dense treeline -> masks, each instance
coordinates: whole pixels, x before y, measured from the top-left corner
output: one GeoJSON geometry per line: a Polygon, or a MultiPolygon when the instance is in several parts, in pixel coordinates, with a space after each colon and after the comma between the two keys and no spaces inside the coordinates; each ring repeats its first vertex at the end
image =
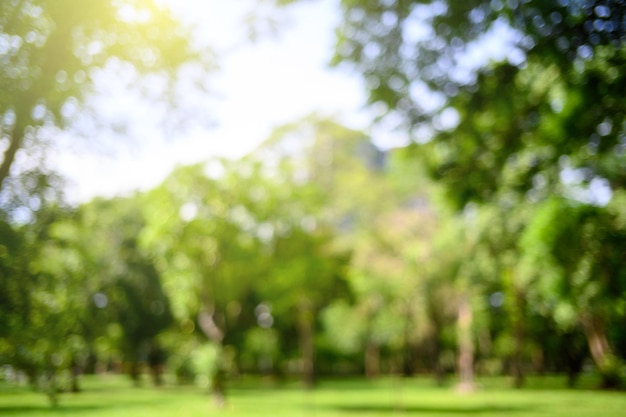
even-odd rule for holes
{"type": "Polygon", "coordinates": [[[625,233],[616,220],[625,214],[621,205],[601,207],[555,199],[538,208],[518,207],[505,213],[493,207],[468,208],[460,216],[437,204],[437,185],[428,182],[401,153],[381,154],[364,135],[327,120],[310,118],[281,129],[256,152],[238,161],[218,160],[177,169],[157,189],[130,197],[93,201],[74,209],[42,208],[32,223],[15,226],[3,221],[2,246],[2,361],[25,373],[33,384],[78,389],[77,372],[124,371],[140,384],[142,368],[161,383],[163,370],[182,383],[211,384],[220,396],[227,380],[245,372],[280,377],[300,375],[307,386],[313,386],[316,375],[357,374],[365,375],[430,373],[440,381],[467,365],[464,383],[471,383],[472,373],[515,375],[520,385],[526,373],[562,372],[574,379],[594,359],[581,316],[586,313],[585,296],[604,297],[607,314],[601,341],[610,347],[618,380],[624,355],[617,296],[611,292],[614,284],[560,269],[558,264],[564,256],[570,269],[579,268],[579,256],[594,246],[610,249],[590,253],[587,268],[594,268],[592,254],[603,259],[602,268],[611,268],[610,242],[623,246],[625,233]],[[553,242],[566,242],[567,250],[553,242]],[[577,229],[580,221],[591,225],[577,229]]]}

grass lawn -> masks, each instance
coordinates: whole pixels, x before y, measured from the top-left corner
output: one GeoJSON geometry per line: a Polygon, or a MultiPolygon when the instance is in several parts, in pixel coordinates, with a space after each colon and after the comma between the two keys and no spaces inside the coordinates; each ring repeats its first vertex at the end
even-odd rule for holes
{"type": "Polygon", "coordinates": [[[265,385],[259,381],[244,381],[231,387],[228,394],[228,404],[223,410],[216,409],[206,392],[194,387],[133,388],[125,378],[120,376],[93,376],[83,378],[82,385],[84,391],[78,394],[61,394],[59,407],[51,408],[44,394],[31,392],[27,388],[10,386],[0,381],[0,416],[38,417],[43,416],[137,417],[222,415],[227,417],[260,416],[334,417],[339,416],[410,416],[437,417],[468,416],[548,416],[587,417],[596,415],[606,417],[626,415],[626,393],[596,391],[587,389],[565,390],[560,379],[535,379],[529,381],[529,388],[518,390],[508,389],[509,382],[502,378],[484,380],[479,390],[472,394],[461,394],[448,387],[436,387],[431,380],[422,378],[410,379],[389,378],[372,381],[360,380],[342,380],[322,381],[316,390],[309,392],[302,391],[297,384],[278,386],[265,385]]]}

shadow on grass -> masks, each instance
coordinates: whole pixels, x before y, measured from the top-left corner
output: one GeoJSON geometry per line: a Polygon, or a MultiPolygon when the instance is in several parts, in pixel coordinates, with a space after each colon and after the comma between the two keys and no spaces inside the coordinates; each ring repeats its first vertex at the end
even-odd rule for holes
{"type": "Polygon", "coordinates": [[[492,413],[496,414],[509,413],[527,413],[531,411],[533,407],[526,406],[521,407],[498,405],[489,405],[458,407],[434,406],[415,406],[371,405],[329,405],[324,408],[347,413],[360,413],[373,412],[383,414],[392,414],[400,412],[405,413],[451,414],[488,414],[492,413]]]}
{"type": "Polygon", "coordinates": [[[108,401],[97,400],[85,401],[82,403],[72,403],[70,396],[61,395],[59,398],[59,405],[53,406],[42,399],[46,398],[41,394],[41,402],[33,403],[29,403],[25,401],[20,403],[16,401],[10,404],[0,404],[0,416],[22,416],[41,415],[46,414],[51,416],[80,415],[92,412],[113,411],[120,410],[120,417],[124,415],[126,410],[130,409],[139,408],[161,402],[167,402],[167,397],[156,397],[148,399],[144,398],[132,398],[112,399],[108,401]]]}
{"type": "Polygon", "coordinates": [[[6,406],[0,405],[0,416],[9,416],[30,415],[34,413],[46,413],[62,415],[69,415],[101,410],[109,407],[105,405],[79,405],[65,406],[61,405],[54,407],[47,405],[30,405],[27,404],[23,405],[8,405],[6,406]]]}
{"type": "Polygon", "coordinates": [[[65,404],[61,398],[60,404],[56,406],[45,404],[20,404],[0,405],[0,416],[30,416],[37,413],[37,415],[46,413],[50,415],[81,415],[85,413],[100,411],[109,411],[114,412],[119,409],[121,417],[130,409],[137,409],[149,405],[154,406],[160,399],[144,400],[146,399],[114,401],[98,403],[78,404],[65,404]]]}

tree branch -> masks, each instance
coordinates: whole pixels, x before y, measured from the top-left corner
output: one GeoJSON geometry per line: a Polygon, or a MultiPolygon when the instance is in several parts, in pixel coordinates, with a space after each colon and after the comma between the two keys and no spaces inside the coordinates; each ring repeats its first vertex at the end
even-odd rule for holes
{"type": "Polygon", "coordinates": [[[17,151],[21,148],[23,140],[24,135],[24,131],[20,123],[16,121],[14,125],[11,133],[9,137],[10,143],[4,154],[4,157],[0,166],[0,193],[2,190],[5,179],[9,176],[11,167],[15,159],[17,151]]]}

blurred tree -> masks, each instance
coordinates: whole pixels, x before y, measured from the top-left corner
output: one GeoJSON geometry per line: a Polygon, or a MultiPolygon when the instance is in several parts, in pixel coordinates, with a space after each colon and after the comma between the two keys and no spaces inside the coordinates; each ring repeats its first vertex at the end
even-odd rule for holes
{"type": "Polygon", "coordinates": [[[603,382],[606,387],[614,387],[620,384],[621,360],[611,346],[610,336],[612,328],[619,329],[624,318],[623,302],[626,291],[626,272],[622,266],[623,250],[626,244],[626,232],[623,221],[623,208],[612,205],[605,208],[572,202],[561,198],[554,198],[547,201],[540,207],[525,231],[522,240],[525,255],[526,271],[532,275],[526,279],[532,279],[534,297],[539,300],[562,328],[571,328],[577,325],[581,326],[587,339],[591,355],[603,376],[603,382]]]}
{"type": "Polygon", "coordinates": [[[5,341],[13,352],[8,362],[32,375],[33,380],[44,372],[47,376],[50,394],[54,394],[58,388],[56,381],[58,371],[69,372],[72,383],[70,389],[78,392],[78,375],[89,355],[95,356],[103,339],[109,339],[106,344],[119,350],[129,365],[132,377],[138,379],[139,361],[144,361],[150,344],[156,335],[169,325],[171,318],[168,302],[161,289],[160,278],[151,262],[137,247],[136,239],[143,225],[136,199],[132,199],[96,200],[68,213],[58,210],[38,213],[37,222],[22,226],[23,240],[28,250],[26,259],[13,254],[14,262],[23,263],[24,272],[7,277],[7,290],[13,301],[7,305],[11,324],[5,341]],[[21,296],[10,288],[17,283],[26,292],[21,296]]]}
{"type": "Polygon", "coordinates": [[[428,308],[434,323],[440,331],[445,318],[453,315],[456,326],[454,339],[456,348],[456,368],[459,378],[458,390],[465,392],[474,391],[475,359],[477,355],[476,341],[480,323],[476,319],[477,300],[480,296],[486,272],[485,255],[481,245],[479,231],[480,224],[475,212],[469,210],[458,215],[453,215],[441,216],[438,231],[433,241],[432,256],[432,264],[428,265],[428,280],[434,294],[439,295],[441,304],[436,304],[430,301],[428,308]]]}
{"type": "Polygon", "coordinates": [[[394,206],[397,199],[390,185],[382,179],[386,161],[385,153],[372,144],[370,139],[364,132],[348,128],[332,118],[313,114],[276,129],[269,138],[254,151],[254,157],[278,166],[285,171],[283,175],[289,174],[296,185],[309,184],[305,188],[311,197],[307,204],[318,221],[330,225],[346,238],[348,247],[357,234],[379,213],[394,206]],[[369,190],[368,194],[360,191],[366,188],[369,190]]]}
{"type": "Polygon", "coordinates": [[[242,161],[229,162],[215,159],[206,163],[177,169],[158,187],[146,195],[144,205],[147,227],[141,234],[142,243],[157,259],[158,270],[164,277],[166,294],[170,297],[175,318],[196,328],[217,347],[212,385],[216,401],[221,405],[224,400],[226,376],[234,370],[233,354],[244,345],[245,331],[255,323],[254,305],[259,302],[254,297],[254,284],[268,273],[268,245],[273,237],[273,228],[266,220],[267,211],[276,205],[275,197],[264,184],[265,179],[258,170],[258,164],[242,161]]]}
{"type": "MultiPolygon", "coordinates": [[[[626,184],[625,170],[626,105],[621,94],[626,85],[623,68],[626,63],[626,8],[621,1],[493,1],[479,0],[466,2],[393,0],[353,1],[342,1],[344,18],[339,31],[335,63],[349,63],[365,77],[371,102],[383,107],[389,122],[408,132],[414,142],[408,149],[444,187],[449,201],[456,209],[463,209],[470,202],[493,204],[506,212],[517,204],[540,202],[553,194],[601,206],[621,192],[626,184]]],[[[598,289],[598,302],[611,286],[602,273],[592,268],[595,261],[587,261],[588,273],[579,272],[580,263],[562,255],[555,258],[568,277],[569,292],[575,290],[573,279],[581,274],[588,278],[585,282],[598,289]]],[[[614,366],[608,373],[603,356],[611,342],[586,331],[594,359],[607,384],[614,383],[614,366]]],[[[569,223],[571,232],[582,237],[587,229],[605,230],[608,235],[620,234],[615,222],[602,220],[604,216],[586,216],[584,221],[569,223]]],[[[592,232],[588,245],[599,245],[603,254],[619,251],[620,241],[592,232]]],[[[561,252],[566,242],[556,240],[557,230],[547,241],[555,246],[543,246],[546,252],[561,252]]],[[[514,270],[505,256],[498,255],[501,273],[514,270]]],[[[585,315],[585,305],[577,303],[575,316],[585,315]]],[[[622,275],[621,268],[615,267],[613,274],[622,275]]]]}
{"type": "Polygon", "coordinates": [[[524,375],[530,361],[528,352],[533,342],[541,343],[537,340],[531,341],[528,329],[530,320],[527,304],[527,295],[530,283],[521,276],[519,265],[520,254],[519,239],[527,223],[530,209],[521,202],[506,209],[497,204],[468,205],[455,223],[455,232],[443,246],[443,250],[449,250],[458,244],[457,262],[459,263],[459,280],[463,282],[464,290],[470,297],[474,320],[472,335],[473,342],[476,346],[475,359],[486,364],[490,361],[493,373],[497,369],[512,374],[515,387],[521,387],[524,381],[524,375]]]}
{"type": "MultiPolygon", "coordinates": [[[[380,350],[385,347],[389,350],[398,352],[401,359],[396,366],[406,376],[412,375],[415,371],[418,346],[430,338],[439,338],[438,332],[432,333],[428,306],[436,300],[435,296],[429,292],[429,283],[428,264],[434,260],[430,258],[432,248],[430,243],[435,237],[435,228],[437,224],[434,214],[425,204],[400,208],[387,213],[381,213],[369,227],[369,236],[364,235],[356,243],[351,269],[350,283],[356,297],[356,308],[363,313],[362,318],[367,324],[363,339],[365,347],[365,373],[374,377],[379,371],[380,350]]],[[[440,305],[441,312],[446,310],[446,305],[440,305]]]]}
{"type": "Polygon", "coordinates": [[[62,387],[58,379],[60,371],[70,373],[71,390],[78,391],[77,375],[71,372],[71,364],[83,347],[83,340],[80,333],[85,303],[78,278],[81,263],[74,253],[65,252],[52,243],[56,238],[56,233],[51,226],[59,219],[64,218],[68,213],[48,208],[40,211],[34,222],[18,227],[11,227],[4,223],[3,237],[1,245],[3,254],[1,285],[5,299],[2,303],[3,326],[0,332],[0,354],[6,362],[17,370],[26,374],[31,385],[45,390],[54,405],[57,401],[57,393],[62,387]]]}
{"type": "Polygon", "coordinates": [[[620,93],[625,87],[626,79],[622,70],[626,56],[624,41],[626,9],[621,1],[591,2],[560,1],[465,1],[342,1],[344,18],[339,34],[335,62],[349,63],[366,78],[371,102],[385,105],[417,143],[415,153],[429,168],[432,175],[447,185],[451,201],[461,207],[468,201],[486,201],[514,191],[541,194],[558,186],[563,168],[579,169],[583,182],[604,181],[613,189],[624,187],[624,121],[626,107],[620,93]],[[494,50],[492,56],[481,51],[494,50]]]}
{"type": "MultiPolygon", "coordinates": [[[[172,317],[169,300],[164,293],[161,275],[157,271],[154,263],[143,248],[139,246],[138,238],[146,223],[142,213],[142,200],[138,197],[105,200],[97,199],[82,206],[77,216],[72,220],[81,239],[74,243],[82,250],[82,259],[85,263],[82,272],[84,287],[89,288],[90,310],[96,317],[100,316],[107,321],[103,326],[119,329],[118,334],[113,344],[120,350],[130,376],[138,384],[140,380],[141,363],[146,363],[151,349],[156,345],[156,336],[171,325],[172,317]]],[[[86,331],[90,333],[89,342],[93,343],[96,337],[101,336],[96,329],[90,328],[94,323],[86,323],[86,331]]]]}
{"type": "Polygon", "coordinates": [[[34,277],[29,273],[28,266],[31,259],[28,255],[28,242],[23,232],[2,221],[0,225],[1,230],[0,237],[0,298],[0,356],[5,363],[11,364],[17,369],[25,372],[31,383],[35,384],[37,373],[37,364],[35,359],[27,349],[25,341],[35,337],[30,330],[31,313],[33,309],[33,303],[30,295],[35,286],[34,277]]]}
{"type": "Polygon", "coordinates": [[[75,0],[11,0],[0,3],[0,143],[4,153],[0,163],[0,191],[4,188],[5,181],[11,174],[16,157],[21,149],[29,152],[42,140],[51,138],[51,127],[72,125],[72,115],[91,91],[99,69],[109,66],[123,67],[133,74],[152,74],[163,76],[172,91],[176,74],[183,64],[193,61],[203,66],[204,70],[209,69],[209,54],[202,54],[192,48],[189,33],[164,5],[150,0],[90,1],[88,8],[83,2],[75,0]]]}
{"type": "MultiPolygon", "coordinates": [[[[297,336],[297,348],[299,355],[299,365],[297,370],[302,376],[305,388],[313,388],[315,381],[316,336],[319,328],[318,316],[320,311],[339,295],[346,292],[343,274],[348,259],[345,253],[334,246],[332,231],[322,225],[308,226],[306,221],[293,224],[287,224],[288,232],[276,238],[272,255],[272,266],[268,278],[259,288],[259,295],[271,305],[277,328],[288,334],[291,329],[297,336]]],[[[287,349],[290,345],[289,340],[285,340],[287,349]]]]}
{"type": "MultiPolygon", "coordinates": [[[[312,356],[313,324],[319,313],[334,298],[345,292],[345,274],[342,270],[360,236],[380,213],[392,207],[396,198],[391,188],[383,179],[385,155],[373,145],[364,133],[347,128],[334,120],[314,114],[276,129],[272,136],[257,149],[254,155],[280,168],[279,175],[293,178],[291,192],[294,198],[285,207],[289,210],[298,210],[300,214],[291,225],[294,231],[291,235],[277,241],[276,261],[282,276],[277,283],[283,282],[282,286],[296,284],[280,304],[289,303],[295,312],[294,303],[301,299],[299,330],[303,348],[312,356]],[[368,188],[367,194],[361,191],[368,188]],[[291,247],[298,249],[286,251],[291,247]]],[[[311,385],[313,376],[312,357],[306,359],[305,383],[311,385]]],[[[339,311],[337,306],[327,315],[339,311]]],[[[278,213],[279,218],[286,215],[278,213]]]]}

